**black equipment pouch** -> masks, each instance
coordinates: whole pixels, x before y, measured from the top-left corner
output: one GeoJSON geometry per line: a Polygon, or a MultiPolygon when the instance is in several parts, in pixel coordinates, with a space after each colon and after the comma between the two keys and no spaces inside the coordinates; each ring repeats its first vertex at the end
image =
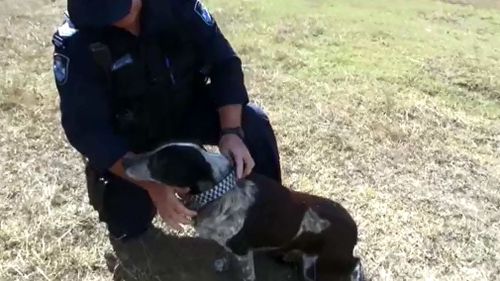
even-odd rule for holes
{"type": "Polygon", "coordinates": [[[106,76],[107,81],[108,83],[108,87],[111,87],[111,75],[112,61],[112,57],[111,52],[108,46],[100,42],[97,42],[90,44],[89,48],[97,65],[102,69],[106,76]]]}

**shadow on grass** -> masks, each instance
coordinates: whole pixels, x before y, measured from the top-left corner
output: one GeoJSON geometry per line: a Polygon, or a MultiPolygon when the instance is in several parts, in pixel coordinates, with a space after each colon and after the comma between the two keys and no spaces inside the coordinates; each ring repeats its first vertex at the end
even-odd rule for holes
{"type": "MultiPolygon", "coordinates": [[[[116,256],[110,255],[106,257],[109,269],[113,274],[113,280],[118,281],[224,281],[234,281],[241,280],[239,268],[230,257],[232,261],[229,270],[220,273],[215,271],[213,265],[215,260],[229,255],[219,246],[215,242],[197,238],[171,236],[164,233],[159,229],[153,228],[141,237],[137,239],[125,242],[110,240],[116,256]]],[[[265,255],[258,254],[255,258],[257,281],[299,281],[296,267],[276,262],[265,255]]]]}

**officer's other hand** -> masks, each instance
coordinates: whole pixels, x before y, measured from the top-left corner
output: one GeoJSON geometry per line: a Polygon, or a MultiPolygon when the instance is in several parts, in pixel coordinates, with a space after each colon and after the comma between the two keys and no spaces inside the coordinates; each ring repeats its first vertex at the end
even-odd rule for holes
{"type": "Polygon", "coordinates": [[[238,179],[248,176],[251,172],[255,165],[255,163],[248,149],[244,143],[239,136],[232,134],[226,134],[221,137],[219,144],[219,148],[222,154],[231,159],[236,166],[236,170],[238,179]]]}
{"type": "Polygon", "coordinates": [[[167,225],[179,231],[183,230],[181,224],[190,224],[192,217],[196,216],[196,212],[192,211],[185,207],[179,198],[185,195],[189,190],[186,188],[179,188],[153,183],[148,183],[148,187],[147,189],[160,217],[164,220],[167,225]]]}

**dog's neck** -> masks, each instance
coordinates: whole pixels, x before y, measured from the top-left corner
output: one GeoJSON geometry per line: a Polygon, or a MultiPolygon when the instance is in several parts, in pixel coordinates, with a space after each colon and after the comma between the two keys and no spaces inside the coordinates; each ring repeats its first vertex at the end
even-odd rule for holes
{"type": "Polygon", "coordinates": [[[204,152],[203,154],[206,160],[210,165],[212,173],[212,180],[203,180],[198,182],[197,185],[199,192],[204,192],[214,187],[218,183],[222,181],[228,174],[232,170],[232,165],[230,161],[226,157],[221,154],[209,152],[204,152]]]}

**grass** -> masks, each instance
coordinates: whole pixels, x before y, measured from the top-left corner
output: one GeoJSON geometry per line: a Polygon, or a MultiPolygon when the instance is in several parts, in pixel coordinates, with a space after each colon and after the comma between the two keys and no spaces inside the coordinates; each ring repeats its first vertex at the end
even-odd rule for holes
{"type": "MultiPolygon", "coordinates": [[[[221,27],[243,59],[247,83],[252,99],[266,109],[276,130],[282,156],[285,183],[293,188],[332,198],[343,203],[359,222],[361,239],[357,252],[363,259],[368,275],[374,280],[499,280],[500,255],[500,78],[498,71],[500,64],[500,12],[491,8],[497,5],[495,1],[470,1],[478,7],[431,1],[382,0],[378,1],[264,0],[211,0],[207,2],[221,27]]],[[[59,124],[58,99],[52,78],[50,34],[62,19],[63,1],[8,1],[0,13],[0,128],[0,176],[0,280],[111,280],[105,256],[112,249],[94,211],[88,206],[79,157],[66,142],[59,124]]]]}

